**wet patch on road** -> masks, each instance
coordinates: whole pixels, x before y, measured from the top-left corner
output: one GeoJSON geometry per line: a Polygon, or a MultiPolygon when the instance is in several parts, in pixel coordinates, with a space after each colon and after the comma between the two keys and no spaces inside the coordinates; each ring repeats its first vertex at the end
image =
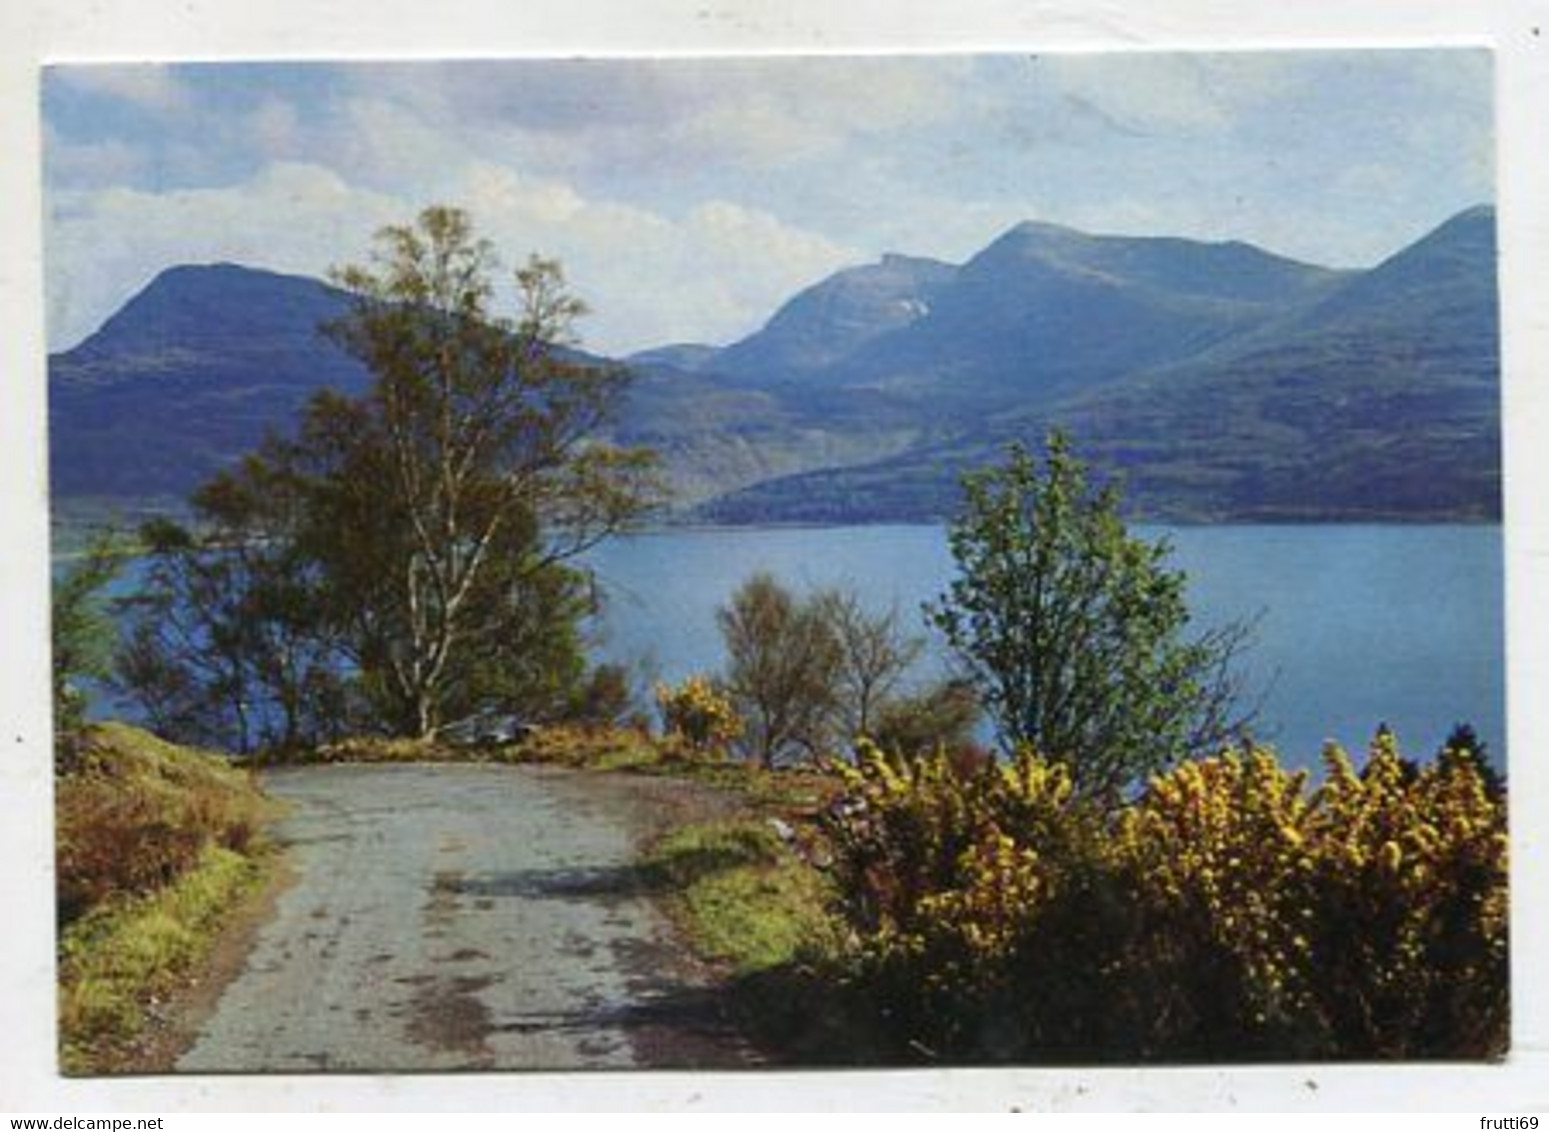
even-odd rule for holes
{"type": "Polygon", "coordinates": [[[446,980],[435,979],[417,991],[411,1000],[407,1034],[410,1040],[435,1051],[463,1054],[473,1059],[470,1069],[485,1066],[493,1059],[488,1043],[492,1030],[490,1009],[477,995],[498,980],[493,975],[446,980]]]}

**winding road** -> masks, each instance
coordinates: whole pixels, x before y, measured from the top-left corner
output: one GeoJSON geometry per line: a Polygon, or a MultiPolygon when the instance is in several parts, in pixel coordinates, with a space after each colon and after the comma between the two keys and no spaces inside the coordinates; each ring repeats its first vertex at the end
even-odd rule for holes
{"type": "Polygon", "coordinates": [[[664,819],[684,785],[645,778],[525,767],[414,764],[324,766],[271,772],[266,789],[291,805],[278,834],[288,845],[295,881],[278,896],[273,917],[260,928],[244,968],[225,989],[176,1068],[189,1072],[403,1071],[737,1066],[753,1056],[719,1015],[708,976],[688,960],[632,869],[639,840],[664,819]]]}

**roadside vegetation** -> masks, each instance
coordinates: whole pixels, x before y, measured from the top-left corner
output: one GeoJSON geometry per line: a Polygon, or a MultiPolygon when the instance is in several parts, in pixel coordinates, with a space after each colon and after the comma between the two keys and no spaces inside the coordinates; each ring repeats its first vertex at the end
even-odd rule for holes
{"type": "Polygon", "coordinates": [[[118,642],[101,593],[115,571],[105,548],[88,553],[55,590],[62,1005],[67,1066],[110,1063],[133,1039],[144,1002],[199,953],[219,915],[260,873],[261,797],[242,770],[127,728],[82,725],[82,682],[110,680],[166,740],[227,748],[244,764],[477,760],[692,778],[736,798],[735,813],[688,820],[647,848],[641,882],[664,899],[696,951],[723,971],[732,1008],[775,1056],[812,1065],[1497,1057],[1509,1043],[1506,791],[1477,738],[1462,725],[1432,761],[1408,762],[1384,730],[1361,766],[1330,749],[1320,778],[1288,770],[1253,737],[1252,696],[1238,674],[1251,625],[1196,627],[1167,546],[1134,537],[1120,520],[1117,489],[1094,481],[1059,432],[969,476],[949,537],[956,575],[919,619],[843,587],[800,590],[765,572],[751,576],[717,613],[726,666],[642,693],[618,666],[588,664],[582,630],[600,598],[576,556],[646,513],[656,496],[652,454],[593,441],[622,399],[628,377],[566,350],[580,307],[555,263],[535,258],[514,273],[515,313],[495,315],[495,256],[460,211],[438,208],[380,234],[376,260],[338,273],[357,305],[328,331],[376,375],[365,396],[319,395],[294,436],[275,438],[195,494],[192,523],[148,523],[149,565],[118,642]],[[927,633],[946,644],[950,673],[919,676],[927,633]]]}
{"type": "Polygon", "coordinates": [[[217,755],[170,745],[141,730],[120,724],[86,726],[72,736],[70,760],[56,778],[56,875],[59,927],[59,1043],[62,1069],[74,1073],[103,1071],[132,1063],[157,1005],[208,952],[220,925],[264,877],[268,858],[261,830],[273,810],[246,772],[231,768],[217,755]]]}
{"type": "Polygon", "coordinates": [[[736,977],[745,977],[795,962],[833,926],[828,914],[833,888],[824,871],[814,868],[794,839],[794,829],[779,819],[741,818],[684,826],[659,839],[645,858],[645,869],[671,896],[672,909],[697,943],[699,952],[736,977]]]}
{"type": "Polygon", "coordinates": [[[1391,736],[1381,735],[1360,772],[1340,750],[1329,750],[1320,786],[1258,749],[1182,763],[1115,810],[1098,808],[1080,795],[1067,768],[1029,755],[965,776],[938,756],[906,762],[870,749],[850,773],[850,804],[833,829],[841,916],[852,941],[844,969],[875,1007],[886,1007],[896,1057],[954,1062],[1201,1061],[1492,1057],[1504,1054],[1508,1038],[1506,829],[1503,799],[1492,796],[1474,752],[1454,747],[1423,768],[1403,761],[1391,736]]]}

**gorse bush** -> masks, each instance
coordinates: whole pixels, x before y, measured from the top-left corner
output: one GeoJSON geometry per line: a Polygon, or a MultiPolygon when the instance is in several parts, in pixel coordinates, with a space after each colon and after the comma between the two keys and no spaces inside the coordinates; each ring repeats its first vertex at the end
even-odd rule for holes
{"type": "Polygon", "coordinates": [[[1022,753],[1009,762],[965,772],[939,753],[906,760],[867,747],[850,776],[851,794],[835,811],[836,872],[858,980],[887,1011],[899,1054],[973,1060],[1483,1057],[1503,1052],[1508,1036],[1505,798],[1490,793],[1480,763],[1466,751],[1450,750],[1426,767],[1406,763],[1384,733],[1359,772],[1337,748],[1327,752],[1325,780],[1316,787],[1260,749],[1189,762],[1153,779],[1144,795],[1115,812],[1103,812],[1073,788],[1068,768],[1022,753]]]}
{"type": "Polygon", "coordinates": [[[744,724],[734,707],[729,696],[708,676],[692,675],[676,686],[660,683],[656,686],[655,695],[666,735],[686,745],[690,752],[700,755],[724,751],[727,745],[743,734],[744,724]]]}

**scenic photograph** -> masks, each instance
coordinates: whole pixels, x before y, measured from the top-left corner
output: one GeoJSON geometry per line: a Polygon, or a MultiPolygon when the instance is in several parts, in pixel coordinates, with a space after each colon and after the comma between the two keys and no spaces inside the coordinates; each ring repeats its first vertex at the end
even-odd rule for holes
{"type": "Polygon", "coordinates": [[[211,1074],[1492,1061],[1510,1050],[1500,371],[1491,53],[1454,49],[60,64],[43,71],[59,1068],[64,1075],[211,1074]]]}

